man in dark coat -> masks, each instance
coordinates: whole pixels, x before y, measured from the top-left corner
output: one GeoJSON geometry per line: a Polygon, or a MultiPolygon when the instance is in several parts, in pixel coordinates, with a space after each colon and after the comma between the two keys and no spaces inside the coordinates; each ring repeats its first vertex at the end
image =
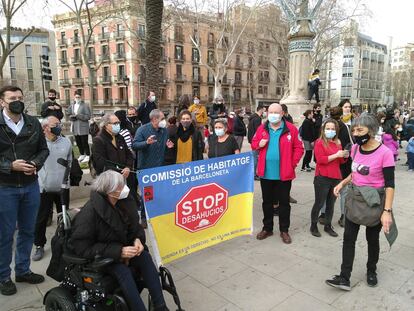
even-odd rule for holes
{"type": "Polygon", "coordinates": [[[148,94],[147,99],[142,103],[140,105],[137,110],[138,114],[138,118],[141,122],[142,125],[146,124],[150,122],[150,118],[149,115],[151,111],[157,108],[156,103],[156,97],[154,92],[150,91],[148,94]]]}
{"type": "Polygon", "coordinates": [[[48,99],[42,104],[41,109],[41,115],[43,118],[47,118],[49,116],[54,116],[60,120],[58,121],[61,121],[64,115],[63,114],[62,108],[56,101],[57,94],[56,90],[52,89],[51,88],[48,92],[48,99]]]}

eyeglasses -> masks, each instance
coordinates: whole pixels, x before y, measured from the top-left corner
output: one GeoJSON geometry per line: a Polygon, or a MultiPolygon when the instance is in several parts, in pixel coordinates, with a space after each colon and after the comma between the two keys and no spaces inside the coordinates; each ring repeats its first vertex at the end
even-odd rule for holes
{"type": "Polygon", "coordinates": [[[120,122],[112,122],[114,123],[110,123],[108,124],[115,125],[120,125],[120,122]]]}

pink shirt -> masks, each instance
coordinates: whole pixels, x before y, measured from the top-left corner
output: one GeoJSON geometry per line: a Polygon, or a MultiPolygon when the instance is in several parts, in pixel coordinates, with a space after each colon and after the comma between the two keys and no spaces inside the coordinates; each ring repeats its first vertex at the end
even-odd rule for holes
{"type": "Polygon", "coordinates": [[[352,158],[353,156],[352,171],[352,182],[357,186],[368,186],[376,188],[380,188],[385,186],[384,178],[383,173],[383,168],[388,167],[394,167],[395,163],[392,151],[383,145],[379,146],[375,151],[369,154],[364,154],[360,153],[359,146],[355,144],[352,148],[351,153],[352,158]],[[355,148],[359,148],[358,149],[354,157],[355,148]]]}

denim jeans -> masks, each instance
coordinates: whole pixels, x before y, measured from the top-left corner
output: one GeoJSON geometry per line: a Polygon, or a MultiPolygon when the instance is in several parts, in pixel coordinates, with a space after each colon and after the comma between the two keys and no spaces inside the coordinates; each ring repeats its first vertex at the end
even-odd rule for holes
{"type": "Polygon", "coordinates": [[[0,211],[0,281],[7,280],[11,275],[10,265],[12,261],[12,249],[14,236],[17,222],[17,235],[15,257],[15,275],[19,276],[30,272],[30,258],[32,247],[34,240],[35,225],[40,201],[40,193],[38,181],[32,183],[23,187],[10,187],[0,186],[0,199],[1,197],[0,211]]]}
{"type": "Polygon", "coordinates": [[[128,266],[122,263],[112,264],[108,270],[110,274],[116,278],[122,290],[124,296],[129,306],[131,311],[145,311],[146,309],[140,295],[137,285],[137,271],[143,279],[145,286],[148,290],[155,307],[165,305],[165,301],[163,295],[158,272],[152,260],[151,256],[147,251],[143,251],[140,256],[135,257],[131,259],[128,266]]]}
{"type": "Polygon", "coordinates": [[[414,170],[414,153],[409,153],[411,152],[407,153],[407,160],[409,168],[409,169],[414,170]]]}

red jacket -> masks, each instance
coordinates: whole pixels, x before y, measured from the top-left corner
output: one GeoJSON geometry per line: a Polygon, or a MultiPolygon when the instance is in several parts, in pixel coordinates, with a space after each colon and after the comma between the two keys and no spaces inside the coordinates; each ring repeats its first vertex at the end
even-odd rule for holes
{"type": "MultiPolygon", "coordinates": [[[[302,141],[299,138],[299,133],[297,128],[291,123],[284,121],[284,128],[279,140],[280,160],[281,165],[280,168],[280,177],[282,181],[287,181],[292,180],[296,177],[295,173],[295,169],[301,158],[304,152],[302,141]]],[[[263,177],[265,173],[266,157],[268,147],[268,143],[262,148],[259,147],[259,143],[261,139],[269,140],[270,136],[268,130],[268,126],[269,122],[266,122],[258,128],[252,140],[252,144],[251,145],[253,150],[258,150],[259,154],[258,157],[257,172],[256,172],[259,177],[263,177]]]]}
{"type": "Polygon", "coordinates": [[[328,156],[335,154],[343,148],[339,142],[339,145],[334,142],[329,142],[328,146],[325,145],[322,139],[319,139],[315,142],[314,151],[316,162],[317,162],[315,172],[315,176],[321,176],[334,179],[342,179],[340,168],[340,164],[346,163],[347,159],[342,158],[338,158],[330,162],[328,160],[328,156]]]}

